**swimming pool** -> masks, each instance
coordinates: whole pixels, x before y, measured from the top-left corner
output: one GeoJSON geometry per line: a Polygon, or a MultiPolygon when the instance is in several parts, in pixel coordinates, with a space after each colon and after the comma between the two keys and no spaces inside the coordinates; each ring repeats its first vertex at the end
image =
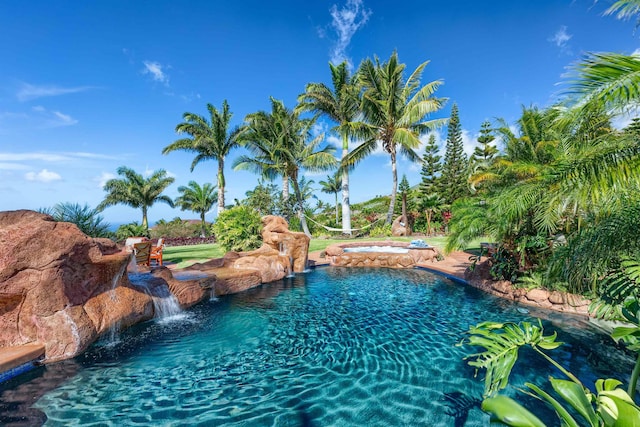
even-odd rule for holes
{"type": "MultiPolygon", "coordinates": [[[[39,368],[0,386],[0,424],[27,425],[129,425],[330,426],[489,425],[488,417],[479,408],[483,380],[462,359],[470,350],[456,346],[470,325],[483,320],[522,320],[540,312],[520,313],[517,306],[467,286],[457,284],[423,270],[353,269],[327,267],[195,306],[181,320],[145,322],[126,331],[114,346],[99,341],[80,357],[39,368]]],[[[599,377],[627,378],[634,362],[610,346],[608,336],[596,334],[589,325],[574,317],[553,314],[545,323],[546,331],[559,328],[560,340],[569,343],[552,354],[588,385],[599,377]]],[[[546,363],[525,350],[520,355],[527,363],[517,364],[512,377],[516,385],[532,380],[536,370],[542,382],[551,371],[546,363]]]]}

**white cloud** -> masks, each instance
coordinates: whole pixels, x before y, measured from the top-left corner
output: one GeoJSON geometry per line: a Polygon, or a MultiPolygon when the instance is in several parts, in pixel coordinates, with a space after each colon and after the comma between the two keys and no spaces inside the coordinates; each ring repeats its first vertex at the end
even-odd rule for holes
{"type": "Polygon", "coordinates": [[[18,91],[16,95],[17,99],[22,102],[43,97],[57,96],[81,92],[92,89],[90,86],[70,87],[64,87],[52,85],[43,85],[39,86],[23,83],[21,88],[18,91]]]}
{"type": "Polygon", "coordinates": [[[35,173],[36,172],[29,172],[25,174],[25,178],[29,181],[34,181],[46,183],[61,180],[62,178],[60,175],[54,172],[44,169],[39,172],[35,173]]]}
{"type": "Polygon", "coordinates": [[[24,165],[21,164],[9,163],[0,162],[0,170],[23,170],[28,169],[28,167],[24,165]]]}
{"type": "Polygon", "coordinates": [[[98,188],[102,190],[104,186],[108,180],[113,179],[117,177],[115,174],[107,172],[102,172],[100,176],[99,176],[94,179],[98,184],[98,188]]]}
{"type": "Polygon", "coordinates": [[[567,27],[563,25],[556,32],[553,36],[548,39],[548,41],[554,43],[558,47],[559,47],[562,53],[571,54],[570,46],[568,44],[569,40],[574,36],[567,32],[567,27]]]}
{"type": "Polygon", "coordinates": [[[48,120],[49,125],[54,127],[61,126],[66,126],[73,125],[78,123],[78,121],[70,116],[62,113],[58,111],[52,111],[52,119],[48,120]]]}
{"type": "Polygon", "coordinates": [[[631,56],[634,56],[639,57],[640,55],[640,48],[636,49],[631,53],[631,56]]]}
{"type": "Polygon", "coordinates": [[[362,0],[347,0],[346,4],[338,10],[338,5],[333,5],[330,10],[332,21],[331,25],[336,32],[338,38],[335,45],[332,50],[330,59],[332,63],[337,64],[347,59],[346,51],[354,34],[367,22],[372,13],[371,10],[365,9],[362,0]]]}
{"type": "Polygon", "coordinates": [[[43,153],[38,152],[32,153],[4,153],[0,152],[0,161],[30,161],[37,160],[35,161],[56,162],[68,160],[72,158],[66,155],[43,153]]]}
{"type": "Polygon", "coordinates": [[[78,120],[75,119],[69,115],[63,113],[59,111],[52,111],[48,110],[42,106],[38,105],[31,108],[39,117],[44,119],[44,127],[54,127],[69,126],[77,124],[78,120]]]}
{"type": "Polygon", "coordinates": [[[155,61],[142,61],[145,67],[143,70],[143,74],[150,74],[153,80],[160,82],[168,86],[169,81],[169,77],[163,69],[169,68],[155,61]]]}

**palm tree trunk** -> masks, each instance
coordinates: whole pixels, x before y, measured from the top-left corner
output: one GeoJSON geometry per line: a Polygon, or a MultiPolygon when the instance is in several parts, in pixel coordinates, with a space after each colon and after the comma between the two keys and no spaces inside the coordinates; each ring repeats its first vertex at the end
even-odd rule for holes
{"type": "MultiPolygon", "coordinates": [[[[352,234],[351,225],[351,218],[349,194],[349,174],[346,168],[343,172],[342,179],[342,230],[343,234],[352,234]]],[[[348,139],[346,133],[343,137],[343,149],[341,158],[343,161],[348,154],[348,139]]]]}
{"type": "Polygon", "coordinates": [[[202,238],[206,237],[206,230],[205,213],[207,212],[201,212],[201,236],[202,238]]]}
{"type": "Polygon", "coordinates": [[[225,189],[224,168],[224,158],[218,158],[218,172],[217,176],[218,190],[218,215],[225,210],[225,206],[224,193],[225,189]]]}
{"type": "Polygon", "coordinates": [[[298,208],[298,213],[303,231],[311,239],[311,234],[308,227],[304,213],[302,197],[298,183],[296,179],[291,179],[294,189],[295,195],[297,200],[298,208]]]}
{"type": "Polygon", "coordinates": [[[339,217],[338,200],[338,192],[336,192],[335,195],[335,205],[336,217],[335,222],[337,226],[339,222],[339,217]]]}
{"type": "Polygon", "coordinates": [[[148,233],[148,223],[147,210],[147,206],[143,206],[142,209],[142,225],[148,233]]]}
{"type": "Polygon", "coordinates": [[[282,196],[283,202],[286,202],[289,198],[289,178],[287,175],[283,175],[282,188],[282,196]]]}
{"type": "Polygon", "coordinates": [[[391,156],[392,175],[393,179],[393,184],[390,203],[385,224],[390,225],[392,224],[395,205],[395,201],[397,194],[397,184],[398,186],[397,177],[397,171],[396,154],[394,149],[390,154],[391,156]]]}

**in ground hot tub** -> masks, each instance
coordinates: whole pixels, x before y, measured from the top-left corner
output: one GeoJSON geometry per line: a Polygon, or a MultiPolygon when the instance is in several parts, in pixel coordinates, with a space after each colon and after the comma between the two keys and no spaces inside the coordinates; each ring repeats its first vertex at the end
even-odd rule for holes
{"type": "Polygon", "coordinates": [[[385,241],[381,242],[364,242],[342,243],[328,246],[325,251],[326,255],[332,266],[357,267],[411,268],[420,263],[424,263],[428,261],[433,262],[437,260],[440,254],[436,248],[428,246],[415,247],[417,246],[404,242],[394,242],[385,241]]]}

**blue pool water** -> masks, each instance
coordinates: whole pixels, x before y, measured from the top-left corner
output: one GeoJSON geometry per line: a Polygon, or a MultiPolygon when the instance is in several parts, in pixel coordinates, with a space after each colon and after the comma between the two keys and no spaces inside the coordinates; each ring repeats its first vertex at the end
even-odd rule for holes
{"type": "MultiPolygon", "coordinates": [[[[489,426],[489,419],[478,407],[482,391],[482,374],[474,379],[474,370],[462,359],[471,349],[457,346],[469,326],[483,320],[532,320],[534,315],[549,315],[532,309],[524,314],[513,304],[422,270],[320,268],[312,272],[198,305],[176,320],[146,322],[123,333],[115,346],[99,341],[83,355],[74,359],[41,367],[0,386],[0,425],[162,426],[198,425],[207,426],[489,426]]],[[[559,330],[560,338],[568,343],[552,355],[589,385],[600,376],[626,379],[632,367],[631,359],[612,347],[610,339],[577,318],[553,314],[544,321],[547,331],[559,330]]],[[[554,373],[548,364],[532,353],[524,351],[513,375],[515,385],[554,373]]]]}

